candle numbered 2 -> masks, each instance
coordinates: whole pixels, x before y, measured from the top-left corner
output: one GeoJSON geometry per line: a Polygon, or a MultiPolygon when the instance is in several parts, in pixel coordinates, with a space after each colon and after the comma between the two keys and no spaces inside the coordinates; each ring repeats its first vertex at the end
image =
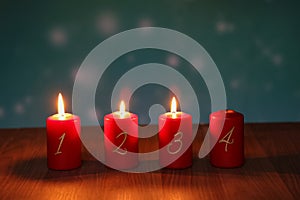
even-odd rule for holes
{"type": "Polygon", "coordinates": [[[138,164],[138,116],[132,113],[126,112],[124,103],[122,102],[120,106],[120,111],[109,114],[104,117],[104,131],[105,157],[105,161],[106,165],[112,168],[117,169],[128,169],[136,167],[138,164]]]}

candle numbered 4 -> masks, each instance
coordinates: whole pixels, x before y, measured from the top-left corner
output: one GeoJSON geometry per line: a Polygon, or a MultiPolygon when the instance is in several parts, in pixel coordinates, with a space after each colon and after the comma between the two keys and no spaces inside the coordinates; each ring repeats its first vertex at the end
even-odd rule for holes
{"type": "Polygon", "coordinates": [[[210,161],[213,166],[225,168],[238,167],[244,164],[244,116],[240,113],[233,110],[221,110],[210,114],[210,120],[209,131],[210,135],[211,145],[215,144],[214,145],[210,154],[210,161]]]}

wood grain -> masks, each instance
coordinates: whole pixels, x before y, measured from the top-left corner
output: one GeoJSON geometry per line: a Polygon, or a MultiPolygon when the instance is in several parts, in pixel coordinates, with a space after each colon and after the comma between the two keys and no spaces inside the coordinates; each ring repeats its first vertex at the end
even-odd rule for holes
{"type": "MultiPolygon", "coordinates": [[[[197,155],[208,127],[207,125],[200,125],[193,146],[193,152],[194,158],[192,167],[184,170],[175,170],[163,169],[158,171],[146,173],[124,173],[106,167],[91,156],[87,150],[83,148],[83,164],[81,168],[70,171],[55,171],[47,169],[46,154],[46,132],[44,128],[15,129],[0,129],[0,152],[1,156],[0,169],[0,199],[298,199],[300,195],[300,123],[275,123],[271,124],[245,124],[245,149],[246,163],[242,168],[222,169],[211,167],[208,158],[199,159],[197,155]]],[[[141,152],[149,152],[158,148],[157,137],[153,137],[141,140],[139,145],[141,152]]],[[[93,128],[85,128],[86,132],[93,128]]],[[[153,127],[154,134],[157,127],[153,127]]]]}

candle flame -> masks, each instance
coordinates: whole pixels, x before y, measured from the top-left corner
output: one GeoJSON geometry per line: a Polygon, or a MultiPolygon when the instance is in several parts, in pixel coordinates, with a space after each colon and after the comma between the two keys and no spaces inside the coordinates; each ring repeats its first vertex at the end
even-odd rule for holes
{"type": "Polygon", "coordinates": [[[62,93],[59,93],[58,98],[58,113],[60,117],[64,117],[65,113],[64,106],[63,98],[61,94],[62,93]]]}
{"type": "Polygon", "coordinates": [[[175,97],[173,97],[172,100],[171,105],[171,109],[172,117],[174,120],[177,116],[177,103],[175,97]]]}
{"type": "Polygon", "coordinates": [[[119,112],[120,110],[120,115],[123,116],[124,116],[125,112],[125,104],[123,100],[122,100],[120,104],[119,110],[120,108],[119,112]]]}
{"type": "Polygon", "coordinates": [[[172,98],[171,107],[171,111],[172,113],[176,113],[177,109],[177,103],[175,97],[172,98]]]}

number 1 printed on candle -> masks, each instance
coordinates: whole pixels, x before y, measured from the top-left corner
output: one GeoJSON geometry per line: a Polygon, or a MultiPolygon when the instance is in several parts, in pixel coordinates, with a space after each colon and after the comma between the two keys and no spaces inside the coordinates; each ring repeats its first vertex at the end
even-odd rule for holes
{"type": "Polygon", "coordinates": [[[113,152],[120,153],[118,154],[125,155],[127,153],[127,149],[125,148],[123,149],[121,148],[125,142],[127,138],[127,132],[123,132],[121,133],[115,137],[118,138],[122,135],[124,135],[124,138],[122,142],[113,152]]]}
{"type": "Polygon", "coordinates": [[[59,138],[60,142],[56,152],[54,155],[57,155],[63,153],[61,151],[61,147],[65,137],[65,133],[63,133],[59,138]]]}
{"type": "Polygon", "coordinates": [[[167,147],[167,151],[171,154],[176,154],[181,150],[183,142],[182,144],[182,141],[183,133],[181,132],[179,132],[175,134],[174,137],[174,138],[178,136],[178,139],[176,139],[175,138],[174,143],[169,143],[167,147]],[[178,149],[175,151],[171,151],[170,148],[172,146],[174,146],[172,145],[176,143],[179,143],[178,149]]]}
{"type": "Polygon", "coordinates": [[[219,143],[220,143],[224,142],[225,144],[225,152],[229,151],[228,150],[228,144],[232,144],[234,143],[234,139],[233,139],[230,141],[233,131],[235,127],[233,125],[233,127],[220,141],[219,139],[219,143]]]}

